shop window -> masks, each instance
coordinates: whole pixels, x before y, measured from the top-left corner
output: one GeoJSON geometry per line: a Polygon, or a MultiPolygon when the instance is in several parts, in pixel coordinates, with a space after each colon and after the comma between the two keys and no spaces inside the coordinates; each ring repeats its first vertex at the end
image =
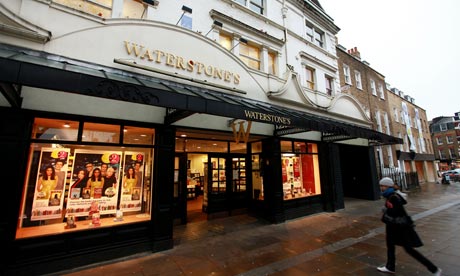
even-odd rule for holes
{"type": "Polygon", "coordinates": [[[298,198],[319,195],[321,194],[321,190],[319,172],[319,163],[316,144],[310,143],[302,143],[294,142],[296,149],[296,153],[282,153],[282,170],[283,192],[285,200],[290,200],[298,198]]]}
{"type": "Polygon", "coordinates": [[[251,144],[251,152],[254,153],[261,153],[262,151],[262,142],[254,142],[252,143],[251,144]]]}
{"type": "MultiPolygon", "coordinates": [[[[91,139],[86,142],[80,141],[69,143],[65,140],[46,138],[34,131],[32,138],[21,206],[21,218],[17,226],[16,238],[27,238],[37,236],[53,235],[75,231],[83,231],[98,227],[113,227],[120,224],[147,221],[151,219],[150,192],[150,179],[153,166],[153,147],[151,142],[143,146],[132,147],[123,144],[115,146],[111,144],[117,139],[91,139]]],[[[121,137],[121,125],[113,125],[85,123],[93,137],[121,137]],[[115,129],[119,130],[115,136],[115,129]]],[[[64,122],[60,120],[36,118],[34,122],[34,130],[46,125],[51,129],[64,122]]],[[[77,132],[76,136],[83,138],[85,130],[78,130],[78,123],[70,121],[69,125],[77,132]]]]}
{"type": "Polygon", "coordinates": [[[223,152],[228,152],[228,142],[224,141],[203,140],[197,139],[193,139],[177,137],[176,140],[176,147],[175,145],[176,152],[218,152],[216,153],[223,152]]]}
{"type": "Polygon", "coordinates": [[[240,143],[230,142],[230,152],[233,153],[246,153],[247,151],[246,143],[238,142],[240,143]]]}
{"type": "Polygon", "coordinates": [[[263,177],[261,171],[261,166],[260,157],[258,154],[254,154],[253,156],[252,154],[252,179],[253,195],[253,199],[258,200],[263,200],[264,198],[264,194],[263,177]]]}
{"type": "Polygon", "coordinates": [[[124,126],[123,139],[123,143],[126,144],[136,144],[153,145],[154,143],[154,129],[148,128],[144,128],[128,126],[124,126]]]}
{"type": "Polygon", "coordinates": [[[71,141],[77,141],[78,137],[79,122],[74,121],[64,120],[45,119],[37,118],[34,123],[32,133],[32,139],[50,140],[71,141]]]}
{"type": "Polygon", "coordinates": [[[83,130],[82,141],[87,142],[91,142],[114,143],[120,143],[120,126],[118,125],[101,124],[95,123],[84,123],[83,130]]]}
{"type": "Polygon", "coordinates": [[[293,152],[292,141],[281,141],[281,151],[284,152],[293,152]]]}
{"type": "Polygon", "coordinates": [[[240,59],[249,67],[255,69],[260,70],[260,49],[256,46],[244,43],[240,43],[239,46],[239,51],[240,59]]]}

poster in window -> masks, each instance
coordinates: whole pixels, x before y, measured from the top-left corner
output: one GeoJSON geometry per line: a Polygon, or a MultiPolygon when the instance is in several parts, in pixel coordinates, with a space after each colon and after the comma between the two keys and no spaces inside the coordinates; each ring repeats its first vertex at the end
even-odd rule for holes
{"type": "Polygon", "coordinates": [[[101,215],[110,214],[115,214],[118,206],[119,177],[121,172],[121,165],[122,151],[108,151],[86,150],[76,149],[74,155],[72,178],[69,190],[68,196],[66,216],[87,216],[93,202],[97,203],[101,215]]]}
{"type": "Polygon", "coordinates": [[[70,149],[66,148],[43,148],[41,151],[35,190],[32,211],[31,220],[45,220],[58,218],[62,218],[64,200],[62,195],[64,194],[65,185],[67,174],[70,149]]]}
{"type": "Polygon", "coordinates": [[[143,186],[145,167],[145,153],[139,152],[125,152],[124,159],[123,174],[123,178],[121,188],[122,192],[120,202],[120,208],[123,212],[130,211],[140,211],[142,202],[143,186]]]}

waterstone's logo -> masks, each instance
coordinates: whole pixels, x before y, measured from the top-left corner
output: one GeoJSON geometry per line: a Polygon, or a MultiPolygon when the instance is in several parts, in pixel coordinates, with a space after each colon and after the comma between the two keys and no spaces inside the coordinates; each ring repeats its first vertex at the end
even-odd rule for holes
{"type": "Polygon", "coordinates": [[[154,62],[158,64],[162,64],[170,67],[199,75],[203,75],[209,78],[219,79],[229,83],[238,84],[240,83],[240,75],[224,69],[218,68],[218,67],[189,59],[188,60],[183,57],[157,49],[153,49],[128,41],[123,41],[128,55],[133,55],[137,58],[151,62],[154,62]]]}

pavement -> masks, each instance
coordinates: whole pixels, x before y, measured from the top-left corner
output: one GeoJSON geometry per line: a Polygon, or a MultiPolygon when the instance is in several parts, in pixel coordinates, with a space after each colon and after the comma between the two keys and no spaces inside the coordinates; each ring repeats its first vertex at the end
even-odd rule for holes
{"type": "MultiPolygon", "coordinates": [[[[330,213],[322,213],[291,220],[278,224],[272,224],[246,214],[181,225],[174,228],[174,248],[156,253],[149,252],[65,271],[49,275],[87,276],[122,275],[150,275],[173,276],[181,275],[248,276],[272,275],[279,276],[315,275],[386,275],[377,271],[376,267],[386,263],[386,251],[384,227],[380,219],[383,200],[370,201],[346,198],[345,209],[330,213]]],[[[424,182],[420,187],[407,192],[409,196],[406,208],[416,222],[416,230],[424,242],[424,246],[416,249],[444,271],[442,275],[460,275],[460,182],[455,182],[448,185],[424,182]]],[[[397,247],[396,256],[396,275],[432,275],[428,270],[405,252],[402,248],[397,247]]]]}

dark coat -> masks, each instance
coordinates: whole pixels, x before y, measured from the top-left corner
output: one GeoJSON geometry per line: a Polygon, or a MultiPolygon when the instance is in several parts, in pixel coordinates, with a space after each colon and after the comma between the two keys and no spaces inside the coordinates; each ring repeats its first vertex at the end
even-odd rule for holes
{"type": "MultiPolygon", "coordinates": [[[[415,226],[413,223],[404,225],[391,223],[386,222],[386,237],[387,241],[393,244],[402,246],[417,247],[423,246],[423,243],[418,235],[415,230],[415,226]]],[[[406,200],[396,193],[391,193],[387,198],[385,205],[386,208],[385,213],[389,216],[395,219],[403,217],[408,217],[407,213],[404,206],[407,202],[406,200]]],[[[411,222],[413,221],[409,218],[411,222]]]]}

